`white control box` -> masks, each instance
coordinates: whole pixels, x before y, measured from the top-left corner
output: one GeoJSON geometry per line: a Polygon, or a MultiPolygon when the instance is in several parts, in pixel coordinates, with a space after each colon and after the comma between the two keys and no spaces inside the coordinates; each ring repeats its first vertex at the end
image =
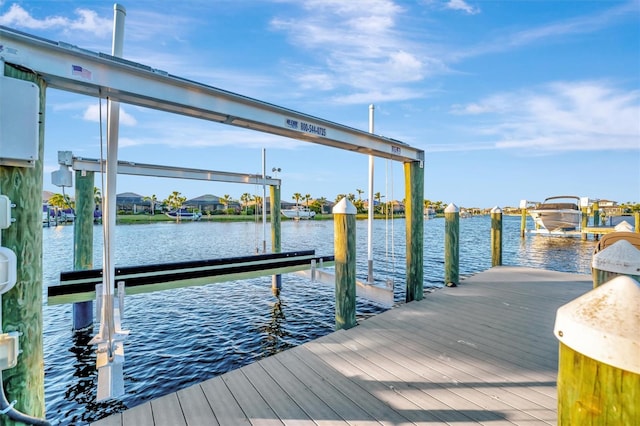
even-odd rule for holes
{"type": "Polygon", "coordinates": [[[0,75],[0,164],[21,167],[33,167],[38,159],[39,145],[39,87],[34,83],[0,75]]]}

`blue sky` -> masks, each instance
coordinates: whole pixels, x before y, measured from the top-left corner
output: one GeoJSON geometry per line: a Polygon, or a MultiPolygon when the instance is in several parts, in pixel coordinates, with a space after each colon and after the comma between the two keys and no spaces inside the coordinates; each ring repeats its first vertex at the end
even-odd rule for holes
{"type": "MultiPolygon", "coordinates": [[[[425,198],[466,207],[518,206],[520,199],[541,201],[552,195],[571,195],[640,203],[640,1],[508,1],[432,0],[398,1],[374,0],[208,0],[186,1],[120,1],[127,8],[123,57],[178,76],[367,131],[370,104],[375,104],[375,132],[425,150],[425,198]]],[[[291,200],[294,192],[333,200],[339,193],[355,193],[368,187],[368,156],[123,104],[121,108],[119,160],[247,173],[261,173],[261,148],[267,148],[267,171],[279,166],[283,200],[291,200]]],[[[96,51],[111,53],[113,1],[0,1],[0,25],[96,51]]],[[[50,172],[57,168],[57,150],[68,150],[85,158],[100,158],[99,100],[51,89],[47,93],[44,189],[59,192],[51,183],[50,172]]],[[[163,199],[175,189],[189,198],[208,193],[238,197],[243,193],[261,194],[261,188],[246,185],[119,176],[118,192],[134,192],[163,199]]],[[[404,198],[403,165],[376,159],[375,190],[388,199],[404,198]]]]}

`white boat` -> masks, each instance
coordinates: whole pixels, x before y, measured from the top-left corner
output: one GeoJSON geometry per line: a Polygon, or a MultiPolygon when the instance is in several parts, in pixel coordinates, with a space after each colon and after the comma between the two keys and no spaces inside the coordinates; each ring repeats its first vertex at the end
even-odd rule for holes
{"type": "Polygon", "coordinates": [[[290,219],[298,219],[296,220],[305,219],[313,219],[316,213],[307,207],[301,206],[295,206],[290,209],[282,209],[281,211],[282,215],[290,219]]]}
{"type": "Polygon", "coordinates": [[[425,219],[430,220],[436,218],[436,212],[434,208],[433,207],[429,207],[425,209],[425,211],[424,215],[425,219]]]}
{"type": "Polygon", "coordinates": [[[543,228],[550,232],[559,232],[579,230],[581,226],[582,213],[580,209],[580,197],[574,196],[555,196],[545,199],[543,203],[539,204],[529,212],[535,223],[539,228],[543,228]]]}
{"type": "Polygon", "coordinates": [[[198,221],[201,217],[201,214],[198,212],[191,212],[186,209],[182,208],[182,209],[171,211],[164,213],[169,217],[176,219],[183,220],[181,219],[188,220],[198,221]]]}

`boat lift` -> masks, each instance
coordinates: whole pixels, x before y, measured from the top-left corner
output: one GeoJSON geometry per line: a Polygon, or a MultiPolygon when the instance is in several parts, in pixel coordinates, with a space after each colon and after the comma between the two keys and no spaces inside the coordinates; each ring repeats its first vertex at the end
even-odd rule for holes
{"type": "MultiPolygon", "coordinates": [[[[424,152],[400,141],[363,131],[179,77],[151,67],[122,58],[122,47],[125,9],[117,3],[114,7],[114,41],[111,55],[87,50],[62,42],[55,42],[0,26],[0,65],[4,70],[5,64],[37,74],[49,87],[108,100],[109,118],[107,144],[105,205],[103,223],[109,230],[105,239],[104,286],[105,301],[113,300],[115,286],[115,267],[113,263],[113,248],[115,221],[115,196],[116,178],[119,168],[138,170],[134,165],[118,162],[118,118],[120,102],[305,141],[405,163],[405,174],[410,182],[418,182],[417,189],[408,200],[408,206],[419,207],[421,212],[424,152]]],[[[23,117],[30,117],[38,102],[37,91],[31,90],[36,96],[12,107],[12,115],[30,123],[22,131],[23,140],[2,141],[0,152],[0,166],[35,167],[38,159],[38,119],[35,115],[30,121],[23,117]]],[[[108,330],[102,330],[97,337],[109,353],[105,365],[108,375],[102,396],[107,397],[115,396],[123,389],[114,387],[112,381],[121,378],[122,366],[118,350],[118,340],[123,334],[117,324],[117,307],[110,303],[103,311],[101,324],[108,323],[108,330]]],[[[407,274],[407,285],[419,282],[422,289],[422,253],[419,225],[406,248],[412,252],[412,265],[407,274]]],[[[1,98],[22,81],[7,77],[3,73],[0,77],[1,98]]]]}

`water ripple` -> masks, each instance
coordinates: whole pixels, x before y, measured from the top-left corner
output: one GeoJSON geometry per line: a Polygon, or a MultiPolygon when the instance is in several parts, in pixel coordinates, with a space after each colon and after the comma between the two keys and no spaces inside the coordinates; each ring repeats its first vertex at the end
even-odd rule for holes
{"type": "MultiPolygon", "coordinates": [[[[71,305],[44,306],[45,391],[47,418],[55,424],[85,424],[239,367],[330,333],[334,328],[334,304],[333,287],[310,282],[295,275],[283,275],[283,291],[278,298],[271,293],[271,277],[267,277],[137,295],[127,296],[123,326],[131,332],[125,344],[124,375],[126,394],[122,399],[95,403],[97,376],[95,368],[95,348],[87,345],[96,330],[71,331],[71,305]]],[[[262,232],[252,223],[167,223],[116,227],[116,264],[123,266],[246,255],[254,253],[261,244],[262,232]]],[[[587,273],[594,242],[537,236],[519,237],[520,218],[505,217],[503,233],[503,264],[528,266],[568,272],[587,273]]],[[[374,221],[374,257],[377,277],[393,280],[396,302],[404,299],[405,240],[403,220],[396,220],[391,227],[390,222],[374,221]]],[[[460,221],[460,274],[463,278],[491,267],[490,221],[486,216],[460,221]]],[[[315,249],[318,254],[333,254],[333,223],[329,221],[282,222],[282,251],[315,249]]],[[[57,284],[60,272],[72,269],[73,227],[44,228],[44,286],[57,284]]],[[[425,221],[424,244],[424,288],[442,288],[444,277],[444,219],[425,221]]],[[[357,275],[365,281],[367,273],[366,221],[357,221],[357,275]]],[[[384,310],[363,300],[357,300],[357,316],[360,320],[384,310]]],[[[95,227],[94,266],[99,267],[102,258],[100,228],[95,227]]]]}

